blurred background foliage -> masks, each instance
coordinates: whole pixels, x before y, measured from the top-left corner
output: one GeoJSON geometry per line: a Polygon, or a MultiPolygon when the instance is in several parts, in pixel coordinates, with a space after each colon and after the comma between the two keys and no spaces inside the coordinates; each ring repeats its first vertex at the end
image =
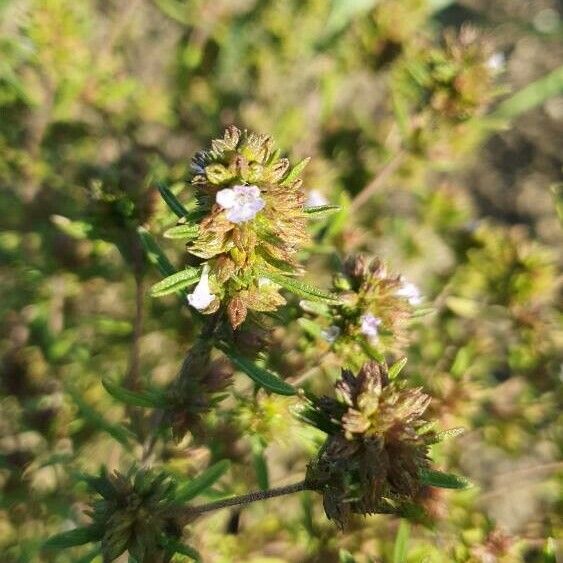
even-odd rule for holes
{"type": "MultiPolygon", "coordinates": [[[[340,205],[342,211],[316,226],[315,245],[302,255],[309,275],[327,288],[339,256],[359,251],[379,256],[419,285],[434,311],[412,327],[406,373],[435,398],[431,407],[444,427],[464,426],[466,433],[433,451],[438,464],[468,476],[475,487],[426,499],[432,521],[413,525],[386,516],[359,519],[347,533],[338,533],[322,514],[318,499],[308,494],[207,517],[193,527],[191,542],[208,562],[556,561],[554,538],[561,534],[561,352],[562,348],[560,186],[563,123],[562,6],[553,0],[305,0],[80,0],[0,0],[0,285],[3,296],[0,305],[0,549],[2,561],[102,561],[81,547],[61,554],[40,549],[48,535],[83,524],[87,488],[74,478],[77,472],[126,467],[141,455],[139,443],[147,433],[147,418],[135,409],[124,409],[101,387],[102,376],[124,380],[129,386],[169,382],[197,331],[197,319],[173,297],[151,302],[145,289],[159,277],[145,261],[136,228],[141,224],[158,234],[175,221],[156,196],[155,179],[169,181],[187,204],[191,196],[183,186],[191,156],[230,123],[273,135],[291,159],[313,157],[304,177],[312,201],[340,205]]],[[[233,467],[206,497],[281,484],[300,478],[320,438],[292,418],[293,398],[248,394],[248,380],[237,378],[232,396],[204,422],[203,435],[155,448],[157,462],[171,472],[188,477],[226,457],[233,467]]],[[[266,362],[291,382],[306,382],[322,393],[338,374],[327,347],[296,322],[299,307],[294,300],[283,313],[286,324],[273,332],[266,362]]],[[[178,266],[186,261],[180,244],[163,244],[178,266]]]]}

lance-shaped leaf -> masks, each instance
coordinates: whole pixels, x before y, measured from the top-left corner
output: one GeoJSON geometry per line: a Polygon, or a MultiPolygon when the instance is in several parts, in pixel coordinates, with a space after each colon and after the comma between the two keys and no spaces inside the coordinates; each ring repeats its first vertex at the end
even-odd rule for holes
{"type": "Polygon", "coordinates": [[[174,267],[149,232],[141,226],[137,230],[140,237],[142,245],[145,251],[146,256],[150,263],[157,267],[161,274],[165,276],[168,276],[176,272],[174,267]]]}
{"type": "Polygon", "coordinates": [[[288,396],[295,395],[297,391],[293,386],[280,379],[278,376],[266,369],[257,365],[250,360],[245,358],[226,346],[220,346],[220,348],[229,358],[236,367],[248,375],[253,381],[267,390],[276,394],[288,396]]]}
{"type": "Polygon", "coordinates": [[[159,297],[180,291],[189,286],[193,285],[199,281],[201,274],[201,269],[189,267],[165,278],[151,287],[150,294],[153,297],[159,297]]]}
{"type": "Polygon", "coordinates": [[[463,433],[465,428],[460,427],[456,427],[446,430],[437,433],[435,439],[431,443],[438,443],[443,441],[443,440],[455,437],[463,433]]]}
{"type": "Polygon", "coordinates": [[[107,433],[129,450],[131,447],[130,441],[133,435],[129,430],[119,424],[115,424],[108,421],[98,412],[84,400],[79,392],[67,385],[65,388],[66,392],[70,395],[77,406],[82,417],[97,430],[106,432],[107,433]]]}
{"type": "Polygon", "coordinates": [[[334,303],[338,302],[338,298],[335,296],[296,279],[287,277],[280,274],[268,271],[262,271],[260,274],[287,290],[307,300],[312,301],[334,303]]]}
{"type": "Polygon", "coordinates": [[[162,183],[158,183],[158,188],[161,196],[171,210],[180,218],[189,216],[188,210],[183,206],[172,191],[166,185],[162,183]]]}
{"type": "Polygon", "coordinates": [[[165,395],[162,392],[153,390],[147,390],[143,392],[138,392],[129,390],[108,379],[104,379],[102,383],[107,392],[119,401],[126,404],[136,406],[148,408],[161,408],[165,407],[167,403],[165,395]]]}
{"type": "Polygon", "coordinates": [[[393,552],[393,563],[402,563],[406,561],[408,540],[410,533],[410,525],[408,521],[404,519],[402,519],[398,529],[395,541],[393,552]]]}
{"type": "Polygon", "coordinates": [[[303,329],[307,333],[314,338],[320,338],[322,333],[321,327],[315,322],[309,319],[303,317],[303,318],[298,319],[298,322],[303,329]]]}
{"type": "Polygon", "coordinates": [[[465,489],[471,486],[471,483],[466,479],[457,475],[429,469],[421,469],[419,475],[420,479],[423,484],[435,487],[451,489],[465,489]]]}
{"type": "Polygon", "coordinates": [[[160,540],[161,546],[172,555],[176,553],[187,556],[199,563],[202,561],[201,556],[195,549],[180,542],[174,539],[169,536],[162,536],[160,540]]]}
{"type": "Polygon", "coordinates": [[[388,373],[389,379],[393,379],[397,377],[407,363],[407,358],[403,358],[395,363],[389,368],[388,373]]]}
{"type": "Polygon", "coordinates": [[[195,478],[184,484],[178,486],[175,496],[175,500],[179,502],[185,502],[189,501],[197,496],[213,485],[230,467],[230,460],[221,460],[211,466],[195,478]]]}
{"type": "Polygon", "coordinates": [[[288,186],[292,184],[300,175],[309,162],[311,157],[308,157],[297,163],[280,184],[280,186],[288,186]]]}
{"type": "Polygon", "coordinates": [[[339,206],[329,205],[321,205],[323,206],[308,207],[304,209],[305,213],[312,218],[322,218],[330,214],[339,210],[340,208],[339,206]]]}
{"type": "Polygon", "coordinates": [[[265,490],[270,489],[268,463],[265,454],[265,445],[261,439],[255,436],[251,441],[252,456],[254,468],[260,489],[265,490]]]}
{"type": "Polygon", "coordinates": [[[197,238],[199,229],[198,225],[196,225],[189,223],[180,224],[173,227],[164,232],[164,237],[171,239],[184,239],[191,240],[197,238]]]}
{"type": "Polygon", "coordinates": [[[101,533],[99,529],[93,526],[89,526],[87,527],[83,527],[64,532],[51,537],[44,544],[44,548],[49,549],[62,549],[81,545],[101,539],[101,533]]]}

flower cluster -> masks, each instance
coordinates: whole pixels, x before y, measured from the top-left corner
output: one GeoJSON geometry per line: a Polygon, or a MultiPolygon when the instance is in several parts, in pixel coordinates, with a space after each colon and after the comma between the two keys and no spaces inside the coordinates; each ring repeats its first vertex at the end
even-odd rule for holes
{"type": "Polygon", "coordinates": [[[386,366],[375,361],[364,365],[357,375],[345,369],[335,387],[336,398],[310,399],[309,405],[302,414],[302,419],[329,434],[317,457],[308,467],[307,481],[311,487],[322,493],[326,515],[344,527],[351,514],[391,513],[406,514],[425,486],[420,474],[429,467],[428,448],[436,439],[436,434],[422,417],[431,399],[419,389],[405,389],[389,379],[386,366]]]}
{"type": "Polygon", "coordinates": [[[298,250],[309,240],[306,215],[304,209],[305,198],[299,175],[307,161],[301,163],[291,170],[289,161],[279,156],[270,137],[247,132],[230,126],[222,139],[213,140],[211,149],[197,153],[193,160],[191,185],[196,189],[197,208],[194,214],[198,226],[197,235],[188,242],[188,252],[204,260],[205,264],[201,278],[193,293],[188,296],[189,304],[205,314],[214,313],[224,301],[232,327],[236,328],[245,320],[248,310],[273,311],[285,302],[279,293],[278,286],[268,279],[270,273],[300,273],[295,257],[298,250]]]}
{"type": "Polygon", "coordinates": [[[92,524],[86,529],[92,534],[92,540],[101,540],[103,559],[111,562],[126,551],[138,561],[165,561],[166,541],[177,541],[181,535],[182,527],[179,517],[179,507],[174,500],[176,484],[167,474],[133,468],[125,475],[118,472],[108,474],[104,472],[98,477],[86,477],[88,483],[102,498],[93,503],[90,513],[92,524]]]}
{"type": "Polygon", "coordinates": [[[350,257],[345,263],[343,273],[334,278],[334,292],[340,297],[340,302],[329,306],[325,312],[324,326],[321,335],[339,355],[347,359],[348,363],[357,368],[374,353],[380,355],[387,351],[396,352],[400,351],[406,343],[406,327],[417,305],[421,303],[422,299],[419,289],[411,282],[399,275],[393,275],[389,273],[384,263],[377,259],[369,262],[362,256],[350,257]]]}
{"type": "Polygon", "coordinates": [[[486,109],[494,94],[494,79],[498,72],[491,58],[493,54],[487,41],[480,37],[475,28],[464,26],[457,35],[451,31],[445,34],[443,47],[431,49],[426,56],[425,69],[421,77],[421,85],[425,92],[424,100],[434,112],[449,119],[462,121],[481,113],[486,109]]]}

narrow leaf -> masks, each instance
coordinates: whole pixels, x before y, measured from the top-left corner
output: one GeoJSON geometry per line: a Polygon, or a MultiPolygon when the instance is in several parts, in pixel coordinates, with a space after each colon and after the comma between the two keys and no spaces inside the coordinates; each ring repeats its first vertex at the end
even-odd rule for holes
{"type": "Polygon", "coordinates": [[[316,301],[334,303],[338,302],[338,298],[333,295],[316,288],[296,279],[287,277],[277,273],[263,271],[262,275],[287,290],[297,295],[310,301],[316,301]]]}
{"type": "Polygon", "coordinates": [[[147,258],[151,264],[158,268],[162,275],[167,276],[172,275],[176,270],[149,232],[144,227],[138,227],[137,231],[140,237],[142,245],[145,251],[147,258]]]}
{"type": "Polygon", "coordinates": [[[393,563],[405,563],[407,554],[407,546],[410,533],[410,525],[408,521],[402,518],[397,532],[394,546],[393,555],[393,563]]]}
{"type": "Polygon", "coordinates": [[[130,450],[130,440],[133,434],[121,425],[112,423],[106,420],[103,415],[98,412],[84,400],[77,391],[69,386],[66,386],[66,390],[76,404],[79,409],[81,416],[88,421],[95,430],[106,432],[125,447],[130,450]]]}
{"type": "Polygon", "coordinates": [[[460,427],[455,427],[438,433],[436,439],[437,442],[440,442],[446,439],[453,438],[460,435],[464,432],[464,428],[460,427]]]}
{"type": "Polygon", "coordinates": [[[188,216],[189,212],[180,202],[175,195],[166,185],[162,183],[158,183],[158,189],[163,199],[171,210],[180,218],[188,216]]]}
{"type": "Polygon", "coordinates": [[[167,402],[166,402],[164,394],[157,391],[153,391],[137,392],[129,390],[107,379],[103,379],[102,383],[107,392],[120,402],[131,405],[148,408],[157,408],[166,406],[167,402]]]}
{"type": "Polygon", "coordinates": [[[168,536],[162,536],[160,543],[168,552],[172,554],[176,553],[187,556],[191,558],[195,561],[199,563],[202,561],[201,556],[195,549],[180,542],[168,536]]]}
{"type": "Polygon", "coordinates": [[[48,539],[44,544],[44,548],[49,549],[60,549],[82,545],[92,541],[96,541],[100,539],[100,534],[99,530],[91,526],[89,527],[83,527],[60,533],[48,539]]]}
{"type": "Polygon", "coordinates": [[[354,557],[349,551],[344,549],[340,549],[339,552],[339,563],[356,563],[356,559],[354,557]]]}
{"type": "Polygon", "coordinates": [[[181,224],[173,227],[164,232],[164,237],[171,239],[194,239],[198,236],[199,226],[189,223],[185,224],[181,224]]]}
{"type": "Polygon", "coordinates": [[[296,164],[286,177],[280,184],[282,186],[288,186],[298,178],[310,160],[310,157],[308,157],[296,164]]]}
{"type": "Polygon", "coordinates": [[[423,484],[435,487],[451,489],[465,489],[471,486],[471,483],[466,479],[457,475],[429,469],[422,469],[419,474],[421,481],[423,484]]]}
{"type": "Polygon", "coordinates": [[[267,461],[265,454],[265,450],[264,445],[259,438],[252,439],[252,453],[254,469],[256,474],[258,484],[261,490],[266,490],[270,488],[269,479],[269,473],[267,461]]]}
{"type": "Polygon", "coordinates": [[[250,360],[241,356],[229,348],[222,346],[221,348],[236,367],[247,374],[255,383],[276,394],[288,396],[295,395],[297,391],[294,387],[281,379],[276,375],[268,370],[255,364],[250,360]]]}
{"type": "Polygon", "coordinates": [[[186,483],[179,486],[174,499],[179,502],[186,502],[196,497],[214,484],[230,467],[230,460],[221,460],[211,466],[195,478],[186,483]]]}
{"type": "Polygon", "coordinates": [[[193,268],[189,267],[165,278],[151,287],[150,294],[153,297],[159,297],[179,291],[198,282],[201,275],[201,270],[198,268],[193,268]]]}
{"type": "Polygon", "coordinates": [[[321,218],[326,216],[332,213],[340,210],[340,206],[328,205],[324,205],[322,206],[308,207],[304,209],[305,213],[313,218],[321,218]]]}
{"type": "Polygon", "coordinates": [[[407,363],[407,358],[403,358],[395,363],[389,368],[388,375],[391,380],[397,377],[407,363]]]}
{"type": "Polygon", "coordinates": [[[298,322],[304,330],[307,333],[314,338],[321,338],[321,327],[315,322],[309,319],[303,317],[303,318],[298,319],[298,322]]]}
{"type": "Polygon", "coordinates": [[[563,65],[553,71],[528,85],[501,103],[492,115],[495,118],[513,118],[544,103],[550,98],[559,95],[563,92],[563,65]]]}

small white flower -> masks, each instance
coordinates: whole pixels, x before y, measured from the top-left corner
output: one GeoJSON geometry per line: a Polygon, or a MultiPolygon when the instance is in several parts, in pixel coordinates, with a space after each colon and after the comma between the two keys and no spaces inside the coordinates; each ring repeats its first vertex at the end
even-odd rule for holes
{"type": "Polygon", "coordinates": [[[378,336],[378,328],[381,324],[382,320],[370,313],[366,313],[360,318],[361,322],[361,326],[360,329],[363,334],[370,339],[375,340],[378,336]]]}
{"type": "Polygon", "coordinates": [[[403,279],[401,287],[397,290],[396,295],[403,298],[407,299],[411,305],[415,306],[420,304],[422,301],[422,297],[419,288],[413,283],[403,279]]]}
{"type": "Polygon", "coordinates": [[[340,336],[341,330],[338,326],[333,325],[329,327],[328,328],[321,331],[321,335],[327,342],[331,343],[335,342],[338,337],[340,336]]]}
{"type": "Polygon", "coordinates": [[[323,206],[328,205],[329,201],[319,190],[313,189],[308,194],[308,196],[304,206],[306,208],[310,208],[323,206]]]}
{"type": "Polygon", "coordinates": [[[216,195],[216,202],[226,210],[226,218],[233,223],[239,224],[253,219],[259,211],[264,208],[265,203],[261,196],[260,189],[254,185],[235,185],[235,186],[218,191],[216,195]]]}
{"type": "Polygon", "coordinates": [[[215,297],[210,291],[208,271],[209,269],[208,265],[205,265],[202,272],[200,279],[193,292],[186,297],[191,306],[198,310],[205,310],[211,303],[215,297]]]}
{"type": "Polygon", "coordinates": [[[503,52],[494,52],[488,59],[486,64],[490,71],[497,74],[502,72],[505,68],[506,62],[506,58],[503,52]]]}

